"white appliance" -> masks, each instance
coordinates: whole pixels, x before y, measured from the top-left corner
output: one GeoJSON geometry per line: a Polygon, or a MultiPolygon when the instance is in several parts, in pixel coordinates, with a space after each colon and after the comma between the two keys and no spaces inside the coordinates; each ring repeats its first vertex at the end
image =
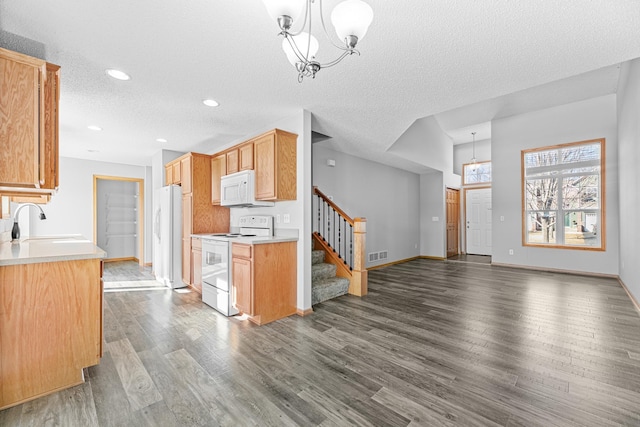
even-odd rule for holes
{"type": "Polygon", "coordinates": [[[178,288],[186,286],[182,279],[182,238],[181,234],[182,224],[182,195],[181,186],[171,185],[155,190],[153,202],[154,208],[153,236],[154,241],[153,252],[153,268],[156,279],[167,287],[178,288]]]}
{"type": "Polygon", "coordinates": [[[240,218],[240,233],[219,234],[205,235],[201,236],[202,240],[202,301],[226,316],[238,315],[238,311],[234,306],[234,292],[232,284],[231,251],[231,242],[239,238],[244,238],[242,242],[248,242],[251,237],[256,236],[264,237],[273,235],[273,216],[260,215],[262,216],[244,216],[240,218]]]}
{"type": "Polygon", "coordinates": [[[245,170],[221,177],[221,206],[234,207],[274,206],[274,202],[264,201],[255,201],[255,170],[245,170]]]}

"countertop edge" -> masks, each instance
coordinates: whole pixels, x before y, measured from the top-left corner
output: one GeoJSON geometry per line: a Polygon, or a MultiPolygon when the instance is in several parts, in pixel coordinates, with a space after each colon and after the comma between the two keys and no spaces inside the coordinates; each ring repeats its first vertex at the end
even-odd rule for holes
{"type": "Polygon", "coordinates": [[[42,263],[57,262],[91,259],[104,259],[106,255],[105,251],[101,254],[97,253],[68,255],[52,256],[37,257],[18,259],[6,259],[0,260],[0,267],[6,266],[19,265],[42,263]]]}

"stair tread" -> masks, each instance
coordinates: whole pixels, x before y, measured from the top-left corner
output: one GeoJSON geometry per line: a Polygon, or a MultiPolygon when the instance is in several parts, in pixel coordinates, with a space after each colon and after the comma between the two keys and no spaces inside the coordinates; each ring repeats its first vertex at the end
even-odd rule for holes
{"type": "Polygon", "coordinates": [[[349,281],[350,283],[349,279],[341,277],[330,277],[332,278],[327,278],[318,280],[314,282],[313,281],[312,287],[316,288],[321,287],[331,286],[337,284],[344,284],[346,283],[348,288],[349,281]]]}

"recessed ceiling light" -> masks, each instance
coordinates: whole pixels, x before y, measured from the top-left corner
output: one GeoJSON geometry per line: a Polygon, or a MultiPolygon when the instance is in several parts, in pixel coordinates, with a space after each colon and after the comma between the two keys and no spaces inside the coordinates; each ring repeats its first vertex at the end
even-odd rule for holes
{"type": "Polygon", "coordinates": [[[107,68],[106,73],[113,78],[124,81],[132,79],[129,75],[122,71],[114,69],[108,69],[107,68]]]}
{"type": "Polygon", "coordinates": [[[166,143],[167,141],[167,140],[163,138],[160,138],[156,139],[156,141],[162,143],[166,143]]]}
{"type": "Polygon", "coordinates": [[[96,153],[100,152],[99,150],[91,149],[86,150],[91,153],[96,153]]]}
{"type": "Polygon", "coordinates": [[[207,99],[202,102],[207,106],[214,107],[219,106],[219,103],[212,99],[207,99]]]}
{"type": "Polygon", "coordinates": [[[95,131],[101,131],[102,129],[101,127],[94,125],[90,125],[89,124],[88,129],[95,131]]]}

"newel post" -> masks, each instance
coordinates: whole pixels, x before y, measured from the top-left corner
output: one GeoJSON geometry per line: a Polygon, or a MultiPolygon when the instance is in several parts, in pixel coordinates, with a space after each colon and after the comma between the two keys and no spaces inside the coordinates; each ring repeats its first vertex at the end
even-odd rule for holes
{"type": "Polygon", "coordinates": [[[352,276],[352,280],[348,292],[350,294],[358,296],[363,296],[367,294],[368,290],[368,273],[365,266],[366,238],[366,218],[354,218],[354,255],[352,276]]]}

